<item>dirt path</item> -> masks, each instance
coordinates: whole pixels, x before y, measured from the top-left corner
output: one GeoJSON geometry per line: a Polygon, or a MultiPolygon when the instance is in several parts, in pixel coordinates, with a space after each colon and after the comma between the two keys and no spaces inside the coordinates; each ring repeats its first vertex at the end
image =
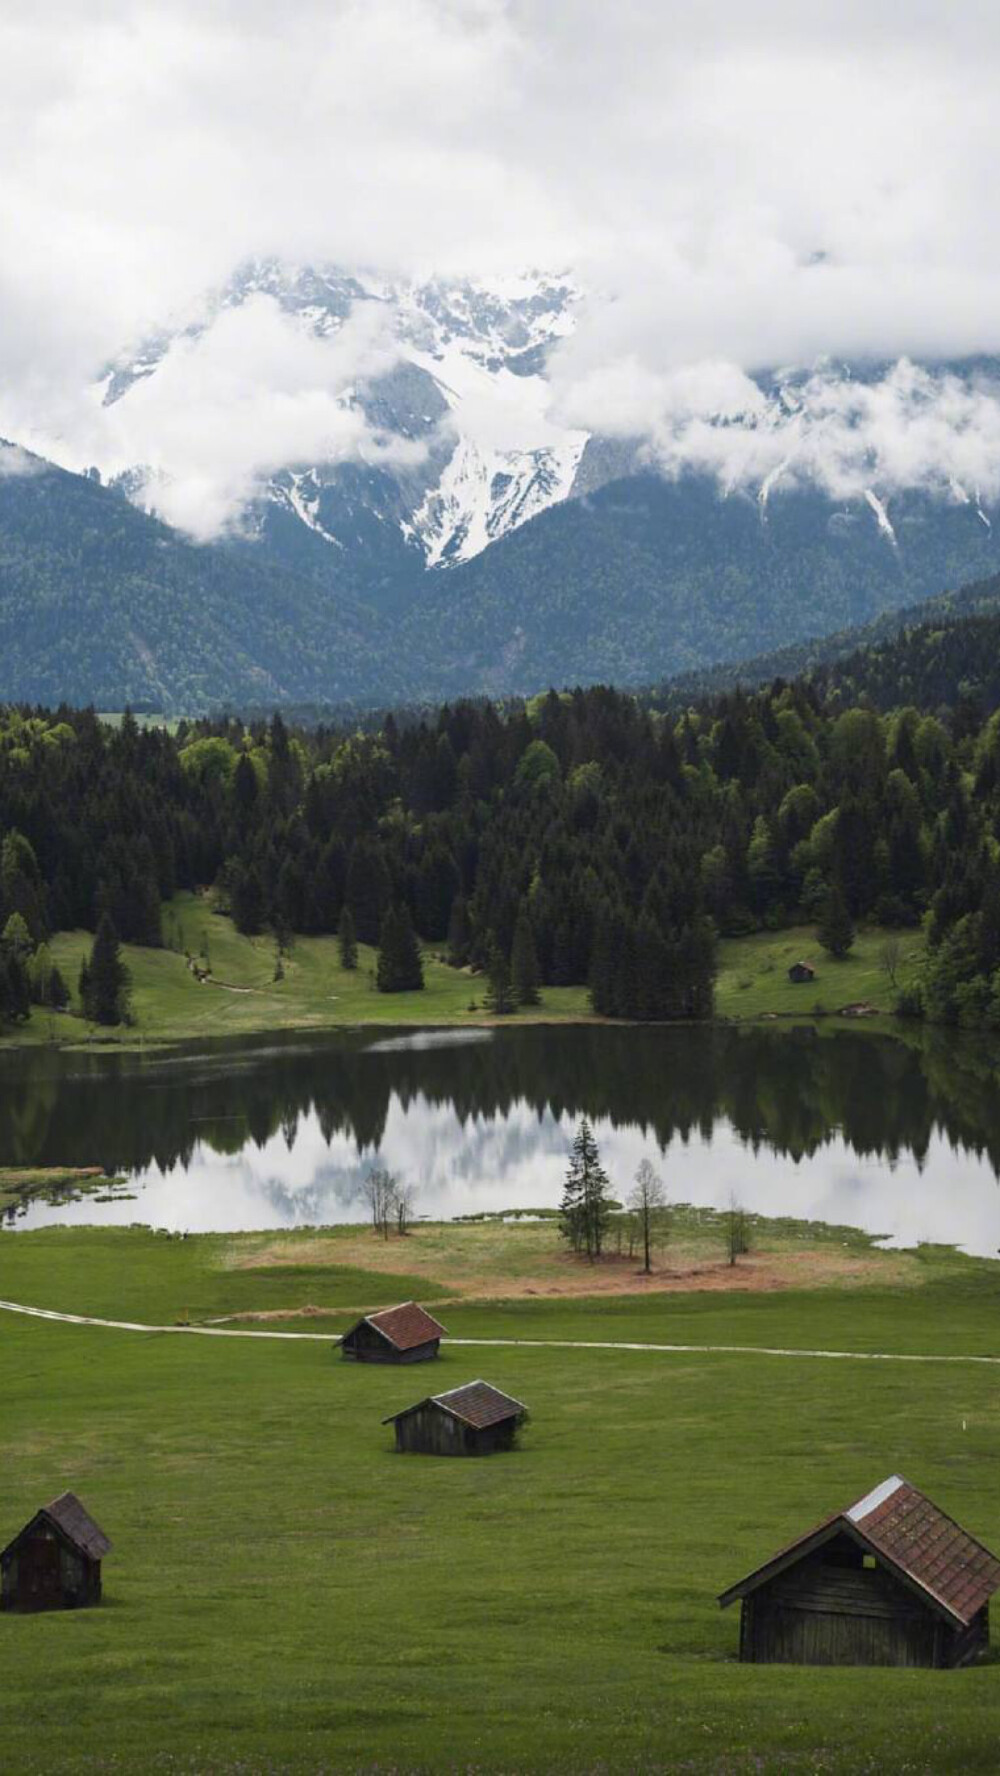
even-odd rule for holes
{"type": "MultiPolygon", "coordinates": [[[[459,1347],[605,1350],[683,1354],[731,1354],[803,1359],[845,1360],[914,1363],[1000,1365],[1000,1356],[951,1354],[873,1352],[791,1348],[725,1344],[675,1344],[617,1341],[509,1338],[446,1338],[441,1343],[459,1347]]],[[[275,1331],[251,1331],[235,1328],[173,1325],[163,1326],[63,1313],[0,1299],[0,1310],[56,1322],[144,1333],[300,1341],[337,1342],[335,1333],[318,1333],[275,1331]]]]}

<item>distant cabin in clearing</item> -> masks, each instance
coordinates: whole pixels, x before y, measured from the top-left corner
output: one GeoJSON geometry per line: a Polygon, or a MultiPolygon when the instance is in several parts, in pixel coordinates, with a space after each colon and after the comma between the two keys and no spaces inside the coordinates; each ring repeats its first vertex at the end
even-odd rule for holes
{"type": "Polygon", "coordinates": [[[447,1330],[416,1303],[409,1302],[362,1317],[342,1339],[339,1347],[343,1357],[360,1362],[385,1363],[413,1363],[438,1357],[440,1340],[447,1330]]]}
{"type": "Polygon", "coordinates": [[[788,979],[794,983],[805,983],[813,981],[816,976],[815,968],[807,962],[801,960],[792,964],[788,970],[788,979]]]}
{"type": "Polygon", "coordinates": [[[842,1513],[837,1513],[790,1544],[718,1598],[723,1608],[741,1599],[740,1656],[741,1661],[836,1665],[955,1667],[968,1664],[989,1646],[989,1598],[1000,1585],[1000,1561],[902,1477],[894,1474],[842,1513]]]}
{"type": "Polygon", "coordinates": [[[0,1554],[0,1605],[4,1610],[28,1612],[95,1606],[101,1599],[101,1561],[112,1545],[72,1492],[65,1492],[39,1510],[0,1554]]]}
{"type": "Polygon", "coordinates": [[[441,1394],[430,1397],[399,1413],[386,1418],[382,1423],[395,1425],[396,1451],[454,1456],[486,1455],[513,1447],[519,1427],[527,1417],[526,1409],[521,1403],[481,1379],[441,1394]]]}

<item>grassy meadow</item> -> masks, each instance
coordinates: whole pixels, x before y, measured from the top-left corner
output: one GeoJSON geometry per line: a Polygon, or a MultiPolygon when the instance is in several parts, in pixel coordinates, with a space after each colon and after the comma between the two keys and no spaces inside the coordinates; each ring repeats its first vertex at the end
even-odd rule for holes
{"type": "MultiPolygon", "coordinates": [[[[989,1544],[1000,1547],[1000,1374],[987,1366],[846,1361],[730,1353],[446,1347],[433,1368],[371,1371],[340,1362],[329,1342],[130,1333],[0,1316],[5,1402],[0,1430],[0,1540],[59,1489],[74,1487],[113,1540],[102,1607],[91,1612],[0,1618],[0,1764],[5,1772],[122,1771],[809,1772],[995,1770],[1000,1723],[1000,1661],[959,1672],[742,1667],[736,1662],[737,1612],[719,1613],[715,1594],[784,1541],[899,1469],[989,1544]],[[532,1415],[517,1452],[481,1462],[396,1456],[381,1418],[418,1397],[481,1374],[525,1402],[532,1415]]],[[[59,1230],[0,1236],[0,1293],[9,1299],[127,1318],[303,1306],[323,1288],[329,1328],[347,1324],[347,1309],[398,1300],[415,1278],[456,1337],[607,1339],[964,1354],[1000,1352],[1000,1266],[927,1249],[911,1255],[868,1253],[869,1274],[856,1286],[486,1300],[476,1273],[456,1300],[458,1245],[425,1228],[390,1244],[392,1273],[339,1261],[365,1255],[331,1232],[330,1253],[275,1251],[273,1234],[178,1241],[136,1230],[59,1230]],[[405,1253],[427,1240],[439,1276],[405,1253]]],[[[759,1228],[760,1244],[778,1249],[804,1234],[783,1224],[759,1228]]],[[[845,1230],[812,1231],[809,1245],[834,1244],[845,1230]]]]}
{"type": "MultiPolygon", "coordinates": [[[[286,1030],[318,1030],[370,1023],[469,1026],[493,1021],[485,1007],[486,979],[449,966],[426,949],[424,990],[384,995],[375,988],[375,950],[360,945],[357,970],[342,970],[334,937],[298,937],[281,961],[281,978],[275,979],[277,954],[272,936],[242,937],[227,917],[214,912],[209,897],[182,892],[164,908],[164,949],[123,948],[132,979],[133,1026],[112,1031],[86,1025],[78,1013],[77,977],[93,938],[84,931],[58,933],[50,947],[72,993],[71,1016],[35,1009],[27,1025],[5,1032],[0,1045],[99,1043],[130,1046],[286,1030]],[[199,982],[186,964],[185,951],[213,974],[211,982],[199,982]]],[[[849,1002],[866,1001],[883,1013],[891,1011],[896,994],[879,956],[886,934],[875,928],[860,932],[847,959],[836,963],[824,953],[811,926],[720,941],[715,1014],[731,1019],[833,1013],[849,1002]],[[804,986],[788,982],[787,967],[800,958],[816,966],[817,980],[804,986]]],[[[538,1007],[504,1018],[502,1022],[579,1022],[593,1018],[586,987],[545,987],[538,1007]]],[[[899,983],[906,984],[920,969],[924,946],[921,932],[901,933],[899,983]]]]}

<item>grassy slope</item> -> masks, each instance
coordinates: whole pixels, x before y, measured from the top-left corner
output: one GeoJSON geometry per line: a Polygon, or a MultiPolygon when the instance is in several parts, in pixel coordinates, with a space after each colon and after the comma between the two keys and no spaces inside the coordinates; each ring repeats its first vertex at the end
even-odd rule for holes
{"type": "MultiPolygon", "coordinates": [[[[736,1665],[737,1614],[719,1615],[714,1595],[782,1541],[899,1468],[989,1543],[1000,1544],[1000,1413],[995,1372],[986,1369],[643,1353],[448,1349],[432,1372],[366,1371],[333,1360],[326,1345],[141,1336],[4,1319],[0,1533],[13,1532],[37,1502],[73,1485],[114,1540],[102,1609],[68,1616],[0,1617],[0,1760],[5,1771],[126,1770],[814,1771],[993,1770],[1000,1723],[1000,1670],[996,1662],[968,1672],[802,1670],[736,1665]],[[433,1385],[453,1385],[480,1372],[528,1403],[533,1416],[519,1453],[480,1463],[395,1458],[382,1417],[433,1385]]],[[[561,1337],[684,1335],[790,1345],[841,1343],[852,1327],[877,1348],[980,1348],[996,1321],[996,1267],[939,1260],[926,1290],[449,1309],[452,1330],[561,1337]]],[[[53,1253],[52,1235],[0,1238],[3,1292],[23,1296],[53,1253]]],[[[191,1261],[184,1242],[159,1242],[154,1256],[118,1264],[122,1303],[154,1285],[154,1265],[191,1261]]],[[[111,1257],[91,1233],[65,1235],[78,1269],[112,1289],[111,1257]]]]}
{"type": "MultiPolygon", "coordinates": [[[[817,940],[815,927],[807,926],[723,941],[719,949],[719,969],[716,991],[716,1013],[738,1019],[769,1014],[811,1016],[819,1008],[831,1013],[852,1002],[866,1001],[881,1011],[889,1012],[897,995],[879,959],[887,934],[877,927],[860,931],[848,956],[838,962],[827,955],[817,940]],[[788,968],[799,959],[811,964],[816,970],[815,981],[798,985],[788,980],[788,968]]],[[[897,932],[901,956],[897,986],[908,985],[920,969],[924,953],[923,935],[918,931],[897,932]]]]}
{"type": "MultiPolygon", "coordinates": [[[[382,995],[374,985],[375,952],[361,945],[358,969],[345,972],[339,965],[335,938],[297,938],[291,954],[283,959],[284,979],[275,982],[275,946],[271,937],[244,938],[226,917],[213,914],[205,899],[182,893],[166,908],[165,937],[179,947],[150,950],[126,946],[126,958],[132,977],[135,1027],[123,1032],[97,1032],[97,1040],[176,1040],[208,1036],[236,1036],[279,1029],[314,1029],[373,1022],[392,1024],[474,1023],[484,1021],[485,981],[426,957],[424,991],[382,995]],[[201,985],[188,970],[182,950],[199,957],[206,947],[215,980],[243,990],[230,992],[225,985],[201,985]]],[[[27,1029],[16,1031],[9,1041],[87,1040],[83,1023],[36,1011],[27,1029]]],[[[525,1016],[533,1021],[587,1016],[589,1011],[585,988],[552,988],[545,991],[541,1007],[525,1016]]],[[[81,962],[93,939],[85,932],[60,933],[53,942],[53,953],[74,995],[81,962]]]]}
{"type": "MultiPolygon", "coordinates": [[[[483,1005],[486,982],[426,957],[423,992],[381,995],[374,986],[374,952],[362,945],[358,970],[346,972],[339,967],[334,938],[299,938],[283,962],[284,978],[276,983],[273,939],[240,937],[229,919],[212,913],[207,900],[181,893],[165,911],[165,934],[172,947],[157,951],[126,947],[126,958],[132,974],[135,1026],[127,1031],[89,1033],[80,1020],[35,1011],[28,1025],[0,1039],[8,1045],[54,1041],[173,1041],[287,1029],[318,1029],[363,1023],[469,1024],[487,1021],[483,1005]],[[206,948],[215,979],[242,990],[198,983],[184,963],[183,949],[197,956],[206,948]]],[[[824,955],[811,927],[721,942],[716,1007],[718,1015],[743,1018],[772,1013],[810,1014],[818,1004],[830,1011],[862,998],[887,1012],[896,996],[878,960],[883,934],[876,929],[860,934],[848,959],[837,964],[824,955]],[[787,980],[788,964],[802,957],[817,966],[817,981],[796,987],[787,980]]],[[[587,989],[582,987],[545,988],[539,1008],[517,1016],[525,1021],[578,1021],[592,1016],[587,989]]],[[[81,962],[92,941],[88,933],[60,933],[53,942],[54,955],[74,995],[81,962]]],[[[920,933],[905,933],[901,941],[904,960],[899,979],[904,983],[918,968],[924,945],[920,933]]]]}

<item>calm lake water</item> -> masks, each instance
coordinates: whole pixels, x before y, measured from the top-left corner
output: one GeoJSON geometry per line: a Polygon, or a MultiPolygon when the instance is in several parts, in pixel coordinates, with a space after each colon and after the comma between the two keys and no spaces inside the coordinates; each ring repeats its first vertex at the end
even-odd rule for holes
{"type": "Polygon", "coordinates": [[[643,1156],[655,1162],[674,1201],[724,1207],[734,1191],[749,1210],[862,1227],[895,1243],[946,1242],[989,1256],[1000,1248],[1000,1053],[950,1033],[916,1030],[904,1040],[849,1031],[582,1028],[481,1031],[345,1031],[321,1040],[218,1044],[153,1056],[22,1052],[0,1055],[0,1165],[96,1165],[127,1174],[133,1199],[34,1201],[7,1216],[8,1229],[77,1222],[142,1223],[188,1231],[276,1228],[365,1219],[362,1176],[376,1160],[417,1187],[416,1212],[435,1217],[557,1204],[570,1140],[580,1115],[592,1119],[614,1190],[623,1197],[643,1156]]]}

